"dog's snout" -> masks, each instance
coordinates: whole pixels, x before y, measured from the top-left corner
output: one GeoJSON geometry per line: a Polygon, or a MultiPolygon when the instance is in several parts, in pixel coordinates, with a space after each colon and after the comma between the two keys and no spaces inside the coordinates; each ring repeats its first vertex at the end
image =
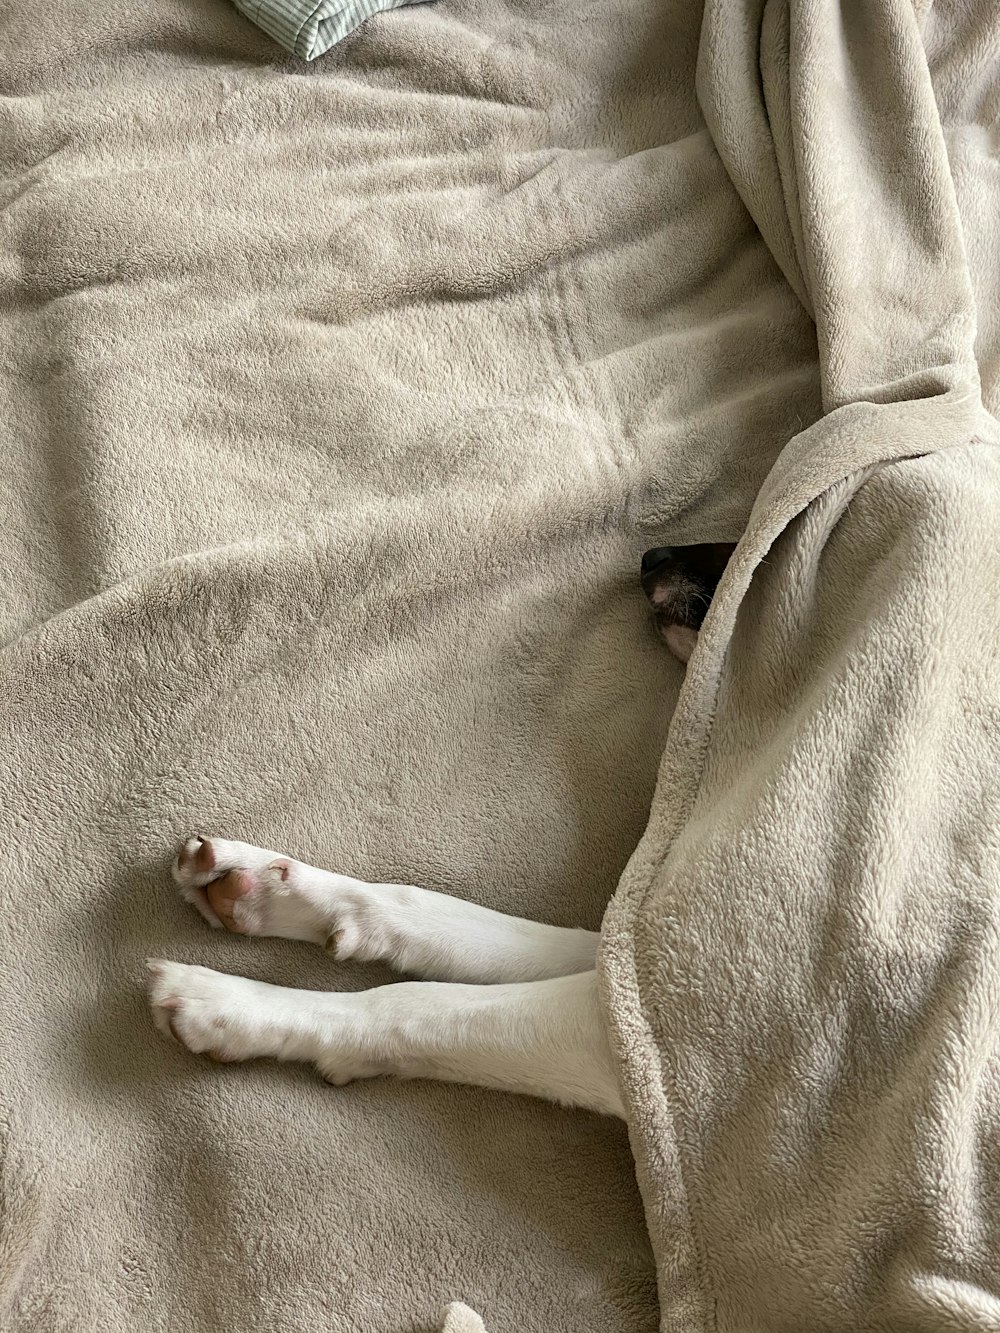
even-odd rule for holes
{"type": "Polygon", "coordinates": [[[647,550],[643,555],[641,559],[640,576],[644,579],[669,560],[672,555],[672,547],[658,547],[647,550]]]}
{"type": "Polygon", "coordinates": [[[650,603],[657,627],[673,652],[684,662],[688,659],[726,563],[734,548],[731,544],[715,544],[650,548],[641,557],[640,579],[642,588],[650,603]]]}

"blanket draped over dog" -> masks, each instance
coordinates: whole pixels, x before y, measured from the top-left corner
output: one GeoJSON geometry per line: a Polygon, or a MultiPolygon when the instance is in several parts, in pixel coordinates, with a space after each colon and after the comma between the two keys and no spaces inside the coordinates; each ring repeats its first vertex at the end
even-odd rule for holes
{"type": "Polygon", "coordinates": [[[0,13],[0,848],[0,1328],[7,1332],[409,1333],[441,1327],[499,1333],[1000,1329],[1000,674],[997,663],[1000,346],[1000,28],[991,4],[891,0],[633,0],[515,6],[496,0],[441,0],[374,20],[313,66],[286,59],[224,0],[37,6],[15,0],[0,13]],[[408,879],[538,919],[596,927],[624,869],[603,933],[602,978],[628,1106],[641,1201],[623,1126],[480,1090],[373,1081],[331,1091],[304,1068],[213,1067],[158,1039],[144,1009],[142,957],[161,954],[290,985],[356,987],[390,980],[384,969],[338,966],[304,946],[213,935],[175,896],[164,871],[175,839],[195,831],[236,836],[364,876],[408,879]],[[635,575],[644,546],[740,539],[686,677],[650,633],[635,575]]]}
{"type": "Polygon", "coordinates": [[[816,321],[824,417],[786,446],[759,494],[675,713],[649,826],[605,922],[605,983],[631,1111],[632,1134],[657,1262],[665,1330],[975,1330],[1000,1328],[1000,452],[995,421],[982,407],[977,356],[988,376],[1000,349],[976,309],[997,302],[1000,202],[1000,15],[960,4],[918,15],[907,2],[746,4],[740,0],[708,0],[697,69],[704,113],[723,161],[783,272],[816,321]]]}

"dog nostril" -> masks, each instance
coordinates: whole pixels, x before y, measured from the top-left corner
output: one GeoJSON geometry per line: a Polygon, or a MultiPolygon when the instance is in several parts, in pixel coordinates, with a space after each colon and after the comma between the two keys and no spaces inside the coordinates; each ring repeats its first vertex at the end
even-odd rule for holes
{"type": "Polygon", "coordinates": [[[667,547],[661,548],[651,548],[644,553],[641,560],[640,574],[643,579],[671,558],[673,548],[667,547]]]}

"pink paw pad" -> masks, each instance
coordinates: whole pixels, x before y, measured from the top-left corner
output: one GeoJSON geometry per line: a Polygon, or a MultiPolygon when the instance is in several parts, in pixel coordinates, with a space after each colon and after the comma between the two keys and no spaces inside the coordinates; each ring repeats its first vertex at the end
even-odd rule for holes
{"type": "Polygon", "coordinates": [[[204,890],[209,906],[226,929],[236,933],[246,933],[244,929],[235,919],[234,910],[238,901],[252,891],[255,886],[254,878],[250,872],[240,869],[235,869],[226,872],[205,886],[204,890]]]}

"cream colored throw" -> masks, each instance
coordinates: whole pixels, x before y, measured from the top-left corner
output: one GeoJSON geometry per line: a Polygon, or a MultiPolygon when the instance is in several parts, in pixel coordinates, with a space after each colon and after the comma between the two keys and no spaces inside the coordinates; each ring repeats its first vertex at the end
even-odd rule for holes
{"type": "Polygon", "coordinates": [[[225,0],[39,6],[12,0],[0,13],[0,1154],[0,1328],[5,1333],[418,1333],[438,1330],[537,1333],[784,1333],[1000,1329],[1000,849],[998,634],[1000,458],[992,416],[998,400],[1000,22],[992,4],[736,3],[445,0],[379,17],[311,66],[288,59],[225,0]],[[178,900],[165,870],[175,839],[192,832],[228,834],[360,875],[410,880],[527,916],[595,927],[625,870],[604,932],[603,977],[631,1126],[479,1090],[373,1081],[333,1091],[304,1068],[199,1062],[156,1036],[143,1001],[145,955],[169,956],[282,983],[359,988],[388,978],[289,943],[219,937],[178,900]],[[645,546],[740,538],[687,677],[650,632],[636,577],[645,546]]]}
{"type": "Polygon", "coordinates": [[[997,407],[1000,13],[960,3],[918,13],[902,2],[749,6],[718,0],[706,7],[698,70],[703,109],[722,159],[788,280],[815,317],[825,416],[786,447],[760,493],[693,660],[671,730],[649,825],[604,925],[605,990],[631,1109],[632,1138],[657,1258],[663,1329],[730,1332],[1000,1329],[1000,461],[996,423],[980,402],[997,407]]]}

